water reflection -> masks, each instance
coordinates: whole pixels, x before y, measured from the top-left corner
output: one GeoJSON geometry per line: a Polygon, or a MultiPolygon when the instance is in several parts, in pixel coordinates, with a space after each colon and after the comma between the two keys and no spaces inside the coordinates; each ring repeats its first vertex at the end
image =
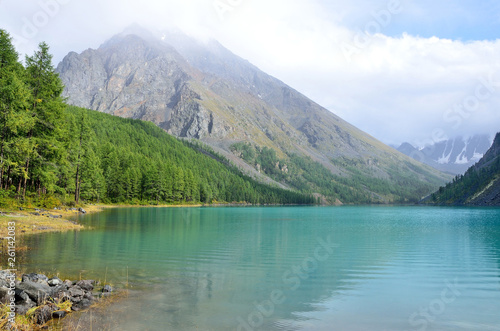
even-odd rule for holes
{"type": "Polygon", "coordinates": [[[425,325],[430,329],[461,328],[482,330],[499,325],[500,293],[499,277],[500,243],[500,210],[403,207],[344,207],[340,208],[293,207],[289,208],[170,208],[117,209],[85,217],[83,221],[95,230],[76,233],[39,235],[30,239],[36,248],[24,257],[27,266],[43,270],[63,270],[74,277],[82,272],[86,278],[106,279],[116,285],[128,283],[134,291],[130,298],[112,308],[120,317],[116,329],[226,330],[234,329],[329,330],[333,328],[355,330],[418,330],[427,319],[418,313],[439,297],[447,281],[457,280],[462,294],[441,313],[425,325]],[[419,315],[411,323],[410,318],[415,312],[419,315]]]}

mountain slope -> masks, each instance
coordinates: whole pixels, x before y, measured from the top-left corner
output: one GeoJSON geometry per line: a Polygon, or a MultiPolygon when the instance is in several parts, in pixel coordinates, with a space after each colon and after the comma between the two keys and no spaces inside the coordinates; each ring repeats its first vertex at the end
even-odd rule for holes
{"type": "Polygon", "coordinates": [[[489,206],[493,205],[500,206],[500,133],[498,133],[492,146],[480,161],[470,168],[467,171],[463,176],[457,176],[452,183],[440,188],[439,191],[433,194],[428,201],[434,203],[447,204],[489,206]]]}
{"type": "Polygon", "coordinates": [[[177,137],[200,139],[230,159],[247,173],[261,181],[278,182],[281,186],[299,189],[351,202],[350,194],[341,194],[325,188],[334,182],[345,192],[352,190],[362,194],[363,201],[386,202],[417,199],[430,192],[450,178],[397,152],[356,128],[278,80],[264,73],[246,61],[236,56],[216,42],[201,43],[178,33],[164,35],[165,42],[147,32],[136,29],[116,36],[96,50],[88,50],[79,55],[75,53],[68,54],[57,68],[66,87],[65,94],[71,104],[120,116],[151,121],[177,137]],[[239,143],[247,143],[260,154],[267,147],[275,152],[274,167],[264,167],[257,158],[244,160],[234,146],[239,143]],[[318,163],[330,173],[325,184],[307,179],[308,159],[318,163]],[[292,170],[288,166],[294,157],[304,159],[292,170]],[[359,180],[378,179],[382,184],[367,185],[359,180]],[[405,185],[405,192],[401,193],[401,185],[405,185]]]}
{"type": "MultiPolygon", "coordinates": [[[[85,128],[82,133],[85,137],[80,176],[82,198],[89,201],[101,199],[117,202],[125,202],[149,204],[194,202],[245,202],[255,204],[311,204],[316,201],[312,196],[261,184],[243,174],[218,155],[201,145],[194,145],[178,140],[152,124],[147,122],[120,118],[89,110],[70,106],[66,112],[66,119],[70,126],[78,123],[75,128],[85,128]]],[[[70,191],[73,180],[64,185],[70,191]]]]}
{"type": "Polygon", "coordinates": [[[443,141],[427,146],[422,149],[417,148],[408,143],[404,143],[396,149],[404,154],[433,167],[439,170],[453,174],[463,174],[470,167],[482,158],[491,145],[491,141],[489,135],[475,135],[466,139],[460,137],[443,141]]]}

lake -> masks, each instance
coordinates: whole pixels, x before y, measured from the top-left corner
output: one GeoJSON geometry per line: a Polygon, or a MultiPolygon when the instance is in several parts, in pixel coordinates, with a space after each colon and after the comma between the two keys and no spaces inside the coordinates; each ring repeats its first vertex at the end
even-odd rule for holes
{"type": "Polygon", "coordinates": [[[67,277],[104,280],[112,285],[130,290],[130,296],[109,307],[112,320],[102,321],[107,329],[121,330],[411,330],[500,330],[500,208],[449,208],[433,207],[349,206],[345,207],[234,207],[212,208],[131,208],[113,209],[79,218],[81,223],[94,229],[77,232],[40,234],[27,238],[28,244],[34,248],[23,255],[22,266],[28,270],[52,273],[60,271],[67,277]]]}

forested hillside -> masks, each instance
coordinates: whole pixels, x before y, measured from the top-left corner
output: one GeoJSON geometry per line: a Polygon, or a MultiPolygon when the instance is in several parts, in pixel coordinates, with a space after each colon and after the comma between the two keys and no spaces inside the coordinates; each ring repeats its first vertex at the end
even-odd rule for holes
{"type": "Polygon", "coordinates": [[[31,201],[48,207],[63,202],[95,201],[141,203],[212,202],[216,201],[284,204],[311,203],[315,201],[312,196],[264,185],[242,175],[239,170],[202,145],[192,146],[169,135],[151,123],[126,119],[66,105],[61,95],[63,86],[52,64],[52,57],[46,44],[42,42],[32,58],[27,56],[24,67],[20,62],[7,32],[0,29],[0,204],[7,205],[31,201]]]}
{"type": "Polygon", "coordinates": [[[439,191],[431,195],[427,202],[439,204],[468,205],[480,205],[484,206],[495,205],[500,205],[500,133],[498,133],[492,146],[480,161],[475,165],[469,168],[465,174],[457,176],[453,181],[445,186],[440,188],[439,191]]]}
{"type": "Polygon", "coordinates": [[[138,27],[132,27],[106,41],[97,49],[88,49],[80,54],[71,51],[57,67],[65,86],[64,94],[70,104],[123,117],[150,121],[176,137],[200,140],[233,162],[248,175],[262,182],[271,182],[303,192],[324,195],[331,203],[338,200],[343,203],[374,203],[417,202],[453,178],[398,152],[350,124],[284,83],[262,71],[215,41],[201,42],[182,33],[167,33],[160,36],[138,27]]]}

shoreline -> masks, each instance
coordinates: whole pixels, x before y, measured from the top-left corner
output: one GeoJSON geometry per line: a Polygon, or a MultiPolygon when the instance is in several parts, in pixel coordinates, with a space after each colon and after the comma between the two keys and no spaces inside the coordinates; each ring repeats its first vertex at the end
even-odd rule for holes
{"type": "Polygon", "coordinates": [[[81,212],[76,208],[67,207],[55,209],[29,208],[23,208],[19,210],[15,210],[4,208],[0,208],[0,240],[5,239],[8,235],[8,227],[10,222],[15,222],[16,226],[16,236],[21,237],[27,235],[52,232],[58,232],[75,231],[91,229],[80,224],[74,220],[78,216],[98,213],[107,209],[122,208],[142,208],[146,207],[163,208],[178,208],[201,207],[206,206],[202,204],[170,205],[155,205],[103,204],[91,204],[80,207],[86,212],[81,212]]]}

